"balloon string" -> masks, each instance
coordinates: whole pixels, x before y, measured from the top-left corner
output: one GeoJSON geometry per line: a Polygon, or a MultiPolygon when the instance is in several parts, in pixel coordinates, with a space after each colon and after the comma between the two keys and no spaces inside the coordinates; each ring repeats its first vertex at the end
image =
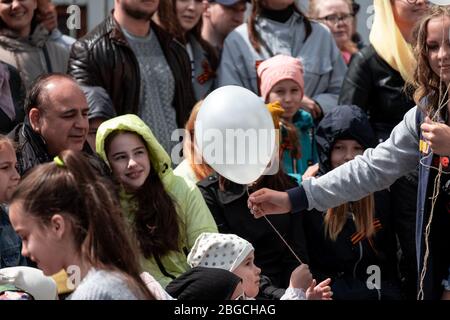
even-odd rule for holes
{"type": "MultiPolygon", "coordinates": [[[[424,281],[426,276],[428,260],[429,260],[430,248],[429,241],[431,229],[431,223],[432,223],[435,206],[436,201],[439,195],[441,184],[441,177],[442,173],[447,173],[442,170],[442,163],[439,163],[439,169],[432,166],[428,166],[423,163],[419,161],[422,166],[439,170],[434,182],[433,190],[433,194],[431,198],[432,201],[431,206],[431,210],[425,230],[425,251],[423,259],[422,269],[418,271],[420,272],[419,284],[419,288],[417,296],[417,300],[424,300],[424,281]]],[[[445,101],[444,100],[449,90],[449,86],[447,85],[444,95],[442,93],[442,78],[443,72],[441,66],[439,74],[439,92],[438,107],[436,111],[433,115],[430,114],[432,121],[437,121],[442,109],[446,106],[448,106],[449,100],[445,101]]],[[[442,41],[441,46],[445,45],[444,44],[444,37],[445,33],[444,26],[444,16],[442,16],[442,41]]]]}
{"type": "MultiPolygon", "coordinates": [[[[275,232],[280,238],[293,255],[300,264],[304,264],[303,263],[299,257],[297,255],[292,248],[287,242],[276,228],[270,221],[267,217],[266,215],[263,216],[267,222],[272,228],[275,232]]],[[[247,195],[250,196],[247,184],[245,187],[246,189],[247,195]]]]}

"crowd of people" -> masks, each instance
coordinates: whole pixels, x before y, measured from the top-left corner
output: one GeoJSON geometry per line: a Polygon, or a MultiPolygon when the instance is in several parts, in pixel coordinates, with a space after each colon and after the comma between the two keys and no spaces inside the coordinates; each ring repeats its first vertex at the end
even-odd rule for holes
{"type": "Polygon", "coordinates": [[[450,107],[448,90],[450,85],[450,6],[436,6],[425,0],[374,0],[374,20],[368,44],[362,41],[356,26],[357,0],[310,0],[304,13],[293,0],[114,0],[114,9],[96,28],[77,40],[58,31],[56,9],[50,0],[0,0],[0,299],[177,300],[381,300],[450,299],[450,168],[450,107]],[[279,168],[274,174],[262,176],[249,185],[239,184],[218,173],[204,160],[196,141],[195,124],[205,98],[216,89],[228,85],[244,87],[260,97],[279,132],[279,168]]]}

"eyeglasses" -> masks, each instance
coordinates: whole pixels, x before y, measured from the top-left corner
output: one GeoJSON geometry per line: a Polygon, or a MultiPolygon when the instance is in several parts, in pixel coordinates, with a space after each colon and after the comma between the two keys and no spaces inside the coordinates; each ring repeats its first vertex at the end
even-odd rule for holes
{"type": "Polygon", "coordinates": [[[345,14],[340,16],[335,14],[331,14],[333,15],[329,15],[318,19],[321,20],[325,21],[328,23],[332,24],[336,24],[341,21],[345,23],[348,23],[352,21],[353,15],[351,14],[345,14]]]}

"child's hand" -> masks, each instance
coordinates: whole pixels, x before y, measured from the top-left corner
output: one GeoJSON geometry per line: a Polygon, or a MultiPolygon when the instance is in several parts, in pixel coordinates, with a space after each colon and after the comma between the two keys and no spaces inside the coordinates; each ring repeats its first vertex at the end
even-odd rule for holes
{"type": "Polygon", "coordinates": [[[306,292],[312,281],[312,275],[307,264],[302,264],[295,269],[294,269],[292,273],[291,272],[290,283],[290,287],[296,288],[298,289],[302,289],[306,292]]]}
{"type": "Polygon", "coordinates": [[[311,116],[315,119],[319,118],[322,114],[322,111],[315,101],[305,95],[302,100],[301,102],[301,106],[300,108],[307,112],[311,114],[311,116]]]}
{"type": "Polygon", "coordinates": [[[332,300],[333,291],[332,293],[331,288],[329,285],[331,281],[331,279],[329,278],[316,285],[316,280],[314,279],[311,283],[310,287],[307,289],[306,294],[307,300],[332,300]]]}
{"type": "Polygon", "coordinates": [[[444,123],[440,123],[431,121],[429,117],[426,117],[424,122],[421,126],[423,136],[430,146],[434,153],[442,156],[446,156],[450,155],[450,127],[444,123]]]}
{"type": "Polygon", "coordinates": [[[316,176],[319,170],[319,164],[315,164],[310,166],[309,166],[305,172],[302,177],[302,181],[306,180],[307,179],[312,178],[316,176]]]}

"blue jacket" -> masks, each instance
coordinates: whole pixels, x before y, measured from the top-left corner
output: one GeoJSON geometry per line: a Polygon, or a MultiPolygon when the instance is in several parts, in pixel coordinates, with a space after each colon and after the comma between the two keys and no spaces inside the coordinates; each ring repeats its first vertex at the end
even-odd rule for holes
{"type": "Polygon", "coordinates": [[[26,266],[27,264],[26,260],[21,254],[21,240],[12,227],[9,218],[6,207],[0,204],[0,268],[20,266],[26,266]]]}

